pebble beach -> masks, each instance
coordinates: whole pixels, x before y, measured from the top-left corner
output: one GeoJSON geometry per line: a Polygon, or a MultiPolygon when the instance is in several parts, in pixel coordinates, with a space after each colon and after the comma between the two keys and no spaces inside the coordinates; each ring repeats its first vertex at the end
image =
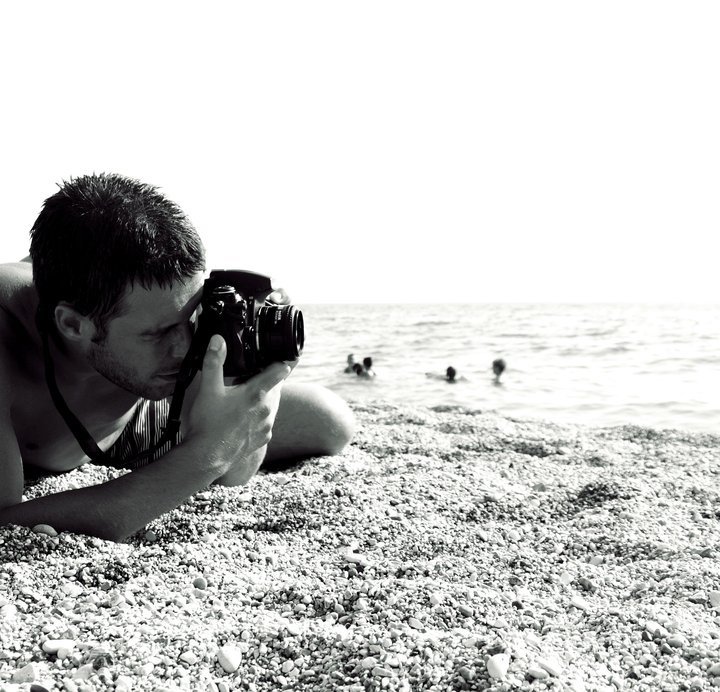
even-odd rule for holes
{"type": "MultiPolygon", "coordinates": [[[[600,428],[516,419],[455,406],[426,408],[369,401],[353,404],[360,425],[354,441],[341,455],[263,471],[244,488],[210,487],[121,544],[39,527],[0,527],[0,692],[172,690],[348,690],[477,690],[662,691],[720,689],[720,436],[626,425],[600,428]]],[[[26,498],[101,482],[121,472],[89,465],[72,472],[26,483],[26,498]]]]}

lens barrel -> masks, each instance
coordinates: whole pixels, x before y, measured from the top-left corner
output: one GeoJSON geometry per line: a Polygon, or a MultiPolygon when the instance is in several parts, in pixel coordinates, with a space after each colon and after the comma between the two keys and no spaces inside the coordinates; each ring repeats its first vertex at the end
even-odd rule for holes
{"type": "Polygon", "coordinates": [[[292,305],[278,306],[274,305],[270,306],[266,305],[257,310],[256,330],[258,349],[258,354],[264,363],[289,360],[294,360],[301,355],[304,345],[304,322],[301,310],[292,305]]]}

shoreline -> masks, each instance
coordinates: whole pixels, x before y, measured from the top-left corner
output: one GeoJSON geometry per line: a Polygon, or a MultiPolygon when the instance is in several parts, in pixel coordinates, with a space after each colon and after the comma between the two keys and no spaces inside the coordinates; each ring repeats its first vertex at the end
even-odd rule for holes
{"type": "MultiPolygon", "coordinates": [[[[710,689],[720,684],[720,436],[633,426],[598,428],[522,420],[450,406],[429,408],[354,402],[360,430],[344,454],[259,474],[246,488],[210,488],[158,519],[124,545],[67,533],[52,537],[20,527],[0,527],[0,691],[30,690],[31,682],[51,690],[353,690],[525,690],[710,689]]],[[[100,482],[120,472],[90,465],[25,486],[27,497],[100,482]]]]}

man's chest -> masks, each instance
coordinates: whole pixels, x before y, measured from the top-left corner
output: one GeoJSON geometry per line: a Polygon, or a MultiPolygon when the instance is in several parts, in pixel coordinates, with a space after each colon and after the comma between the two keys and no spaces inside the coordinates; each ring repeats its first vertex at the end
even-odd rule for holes
{"type": "MultiPolygon", "coordinates": [[[[44,468],[61,471],[74,468],[87,460],[70,428],[55,406],[45,381],[26,381],[20,391],[16,390],[11,411],[13,427],[23,461],[44,468]]],[[[67,405],[102,449],[107,449],[117,438],[131,416],[135,399],[123,396],[114,398],[106,394],[78,389],[63,392],[67,405]]]]}

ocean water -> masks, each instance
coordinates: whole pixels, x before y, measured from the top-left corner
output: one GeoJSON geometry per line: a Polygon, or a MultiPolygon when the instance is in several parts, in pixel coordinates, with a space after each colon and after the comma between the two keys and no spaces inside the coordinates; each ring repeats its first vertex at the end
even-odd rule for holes
{"type": "Polygon", "coordinates": [[[626,424],[720,433],[720,305],[694,305],[401,304],[373,305],[302,305],[306,327],[306,347],[300,362],[292,376],[295,381],[321,383],[350,401],[382,400],[417,405],[460,405],[482,410],[495,410],[508,416],[604,426],[626,424]],[[371,355],[377,376],[371,381],[343,372],[349,352],[358,360],[371,355]],[[500,385],[494,384],[491,363],[500,356],[508,363],[500,385]],[[464,379],[453,384],[425,374],[443,375],[451,364],[464,379]]]}

